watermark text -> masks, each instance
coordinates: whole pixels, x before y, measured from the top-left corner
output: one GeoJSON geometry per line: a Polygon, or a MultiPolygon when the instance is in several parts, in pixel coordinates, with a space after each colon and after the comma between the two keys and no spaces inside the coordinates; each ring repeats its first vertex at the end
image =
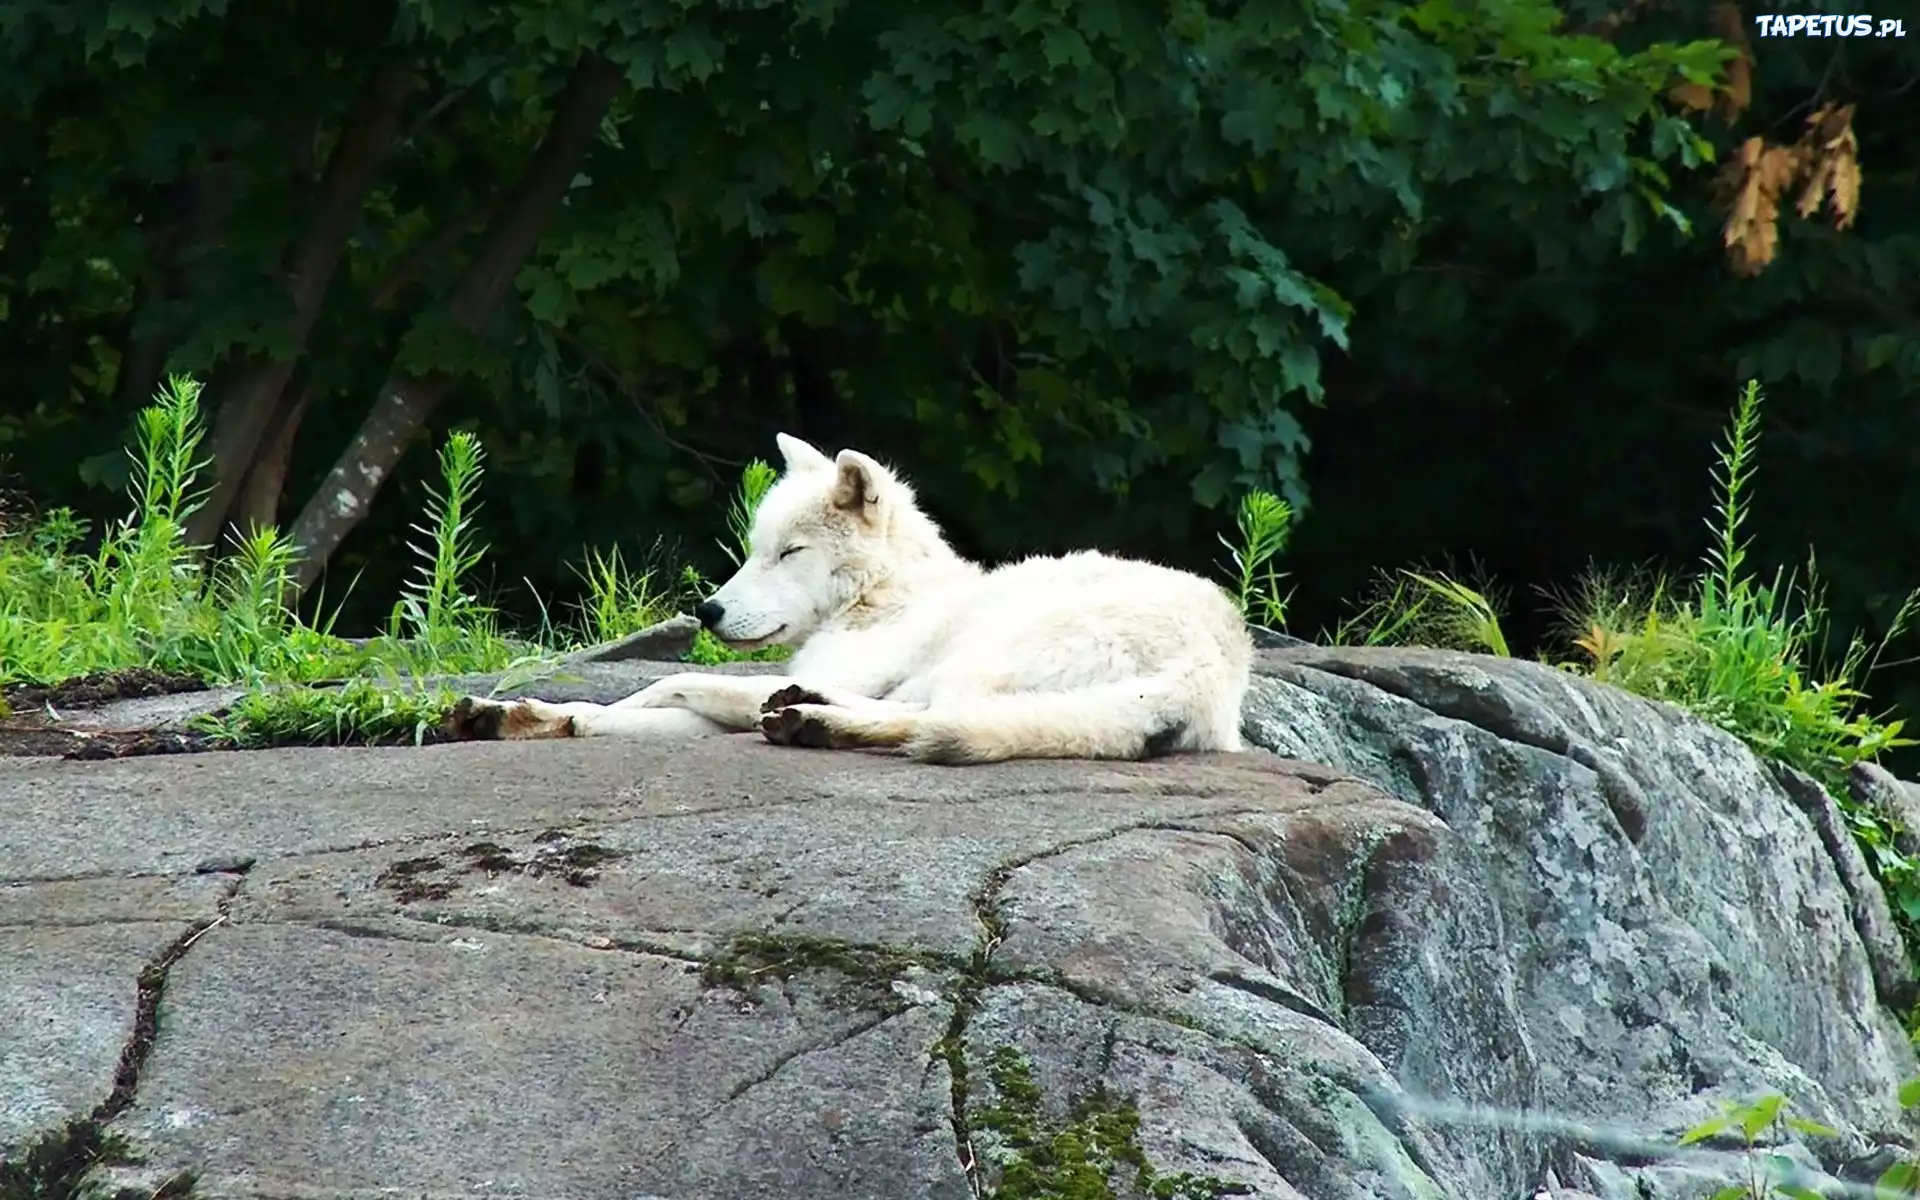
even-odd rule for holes
{"type": "Polygon", "coordinates": [[[1802,14],[1758,14],[1755,19],[1760,37],[1821,37],[1902,38],[1906,36],[1905,18],[1876,18],[1870,15],[1802,14]]]}

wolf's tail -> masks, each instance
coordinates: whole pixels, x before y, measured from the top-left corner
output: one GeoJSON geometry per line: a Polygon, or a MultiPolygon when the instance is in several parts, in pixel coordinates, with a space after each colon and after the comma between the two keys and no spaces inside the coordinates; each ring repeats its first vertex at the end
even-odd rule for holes
{"type": "Polygon", "coordinates": [[[1196,679],[1156,676],[1059,692],[990,695],[929,709],[918,716],[902,749],[911,758],[934,763],[969,764],[1031,758],[1144,759],[1182,751],[1240,751],[1240,707],[1245,688],[1216,687],[1214,696],[1196,690],[1196,679]]]}

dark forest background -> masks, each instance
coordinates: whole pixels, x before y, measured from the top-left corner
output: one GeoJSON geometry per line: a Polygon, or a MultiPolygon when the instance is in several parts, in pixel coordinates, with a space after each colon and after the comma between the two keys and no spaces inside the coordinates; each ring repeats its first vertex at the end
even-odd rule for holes
{"type": "MultiPolygon", "coordinates": [[[[906,470],[964,551],[987,558],[1090,544],[1210,569],[1239,493],[1264,486],[1302,508],[1288,553],[1294,634],[1333,625],[1381,566],[1471,564],[1504,587],[1515,650],[1533,654],[1552,634],[1540,588],[1568,585],[1589,563],[1692,565],[1706,543],[1714,443],[1745,379],[1767,390],[1752,532],[1759,561],[1799,566],[1816,550],[1839,636],[1880,633],[1920,574],[1920,20],[1902,38],[1759,37],[1760,0],[1423,0],[1159,0],[768,0],[277,2],[0,3],[0,487],[99,519],[121,510],[133,413],[173,370],[205,381],[215,489],[194,533],[213,541],[225,522],[276,521],[294,534],[332,598],[358,575],[345,625],[381,620],[408,564],[400,550],[447,430],[475,430],[489,454],[480,522],[497,602],[524,615],[577,592],[585,547],[692,560],[723,576],[724,503],[745,460],[772,456],[775,430],[868,450],[906,470]]],[[[1874,680],[1875,700],[1920,712],[1920,672],[1897,666],[1874,680]]]]}

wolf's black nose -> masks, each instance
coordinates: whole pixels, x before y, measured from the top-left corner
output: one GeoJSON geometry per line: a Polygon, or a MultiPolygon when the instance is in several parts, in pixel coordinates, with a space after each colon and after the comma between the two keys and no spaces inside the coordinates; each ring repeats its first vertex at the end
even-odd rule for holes
{"type": "Polygon", "coordinates": [[[724,614],[724,609],[722,605],[710,599],[698,603],[693,610],[693,615],[707,628],[711,630],[722,618],[724,614]]]}

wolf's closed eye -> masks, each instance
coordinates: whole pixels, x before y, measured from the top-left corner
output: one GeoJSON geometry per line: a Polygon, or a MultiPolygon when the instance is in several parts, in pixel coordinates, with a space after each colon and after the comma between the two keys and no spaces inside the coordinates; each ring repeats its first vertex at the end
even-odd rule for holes
{"type": "Polygon", "coordinates": [[[784,560],[794,555],[807,548],[805,545],[795,545],[784,548],[778,556],[780,560],[784,560]]]}

